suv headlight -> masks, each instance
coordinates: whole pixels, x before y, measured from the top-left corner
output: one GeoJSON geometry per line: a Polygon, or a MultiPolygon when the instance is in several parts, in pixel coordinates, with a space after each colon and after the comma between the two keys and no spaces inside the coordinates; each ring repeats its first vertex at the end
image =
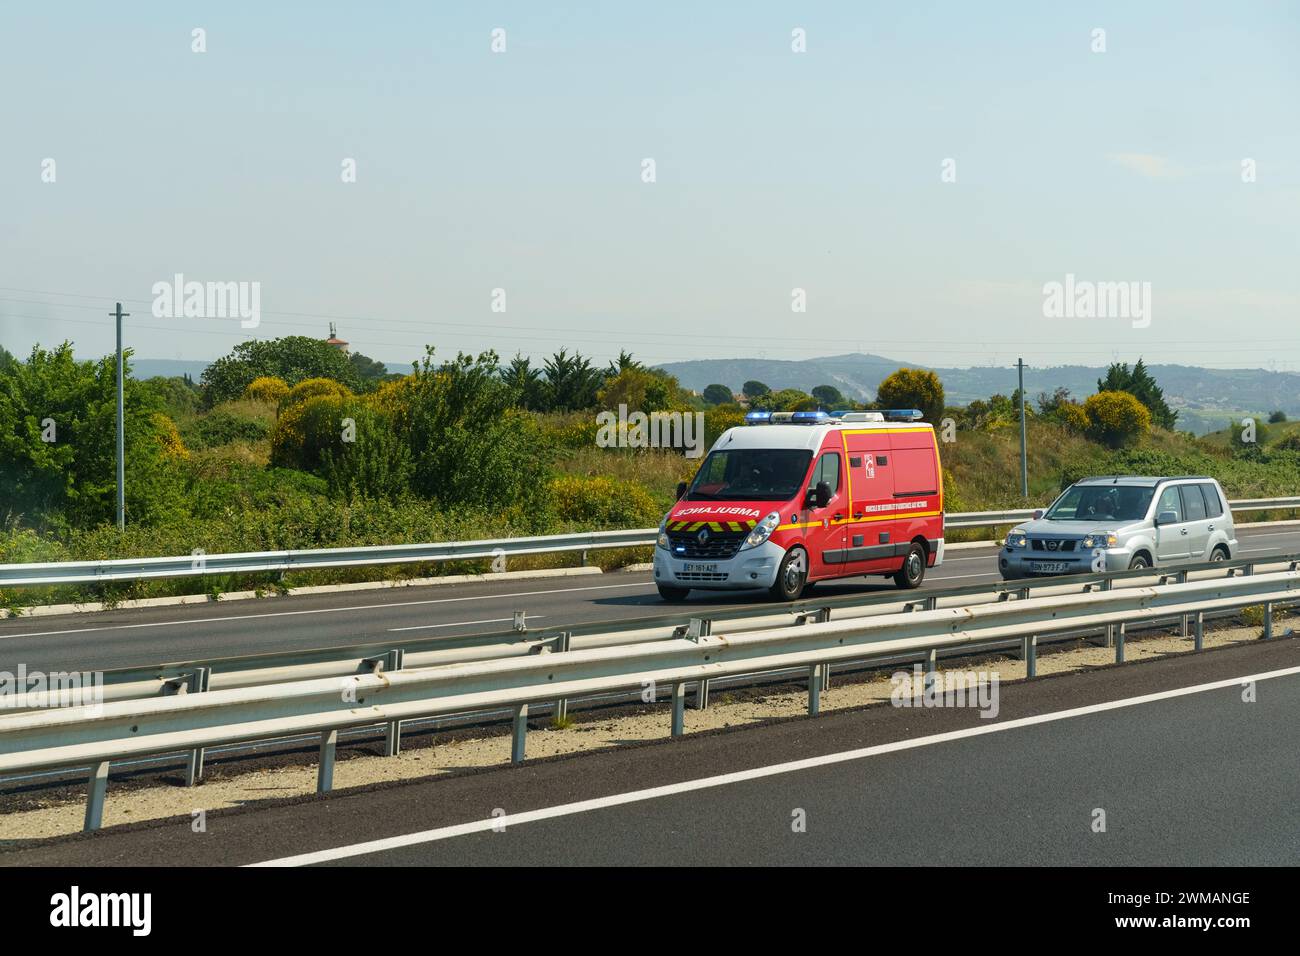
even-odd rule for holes
{"type": "Polygon", "coordinates": [[[1027,534],[1023,531],[1014,530],[1009,532],[1005,540],[1006,547],[1013,549],[1021,549],[1027,547],[1027,534]]]}
{"type": "Polygon", "coordinates": [[[780,523],[780,513],[772,512],[762,519],[746,538],[742,545],[741,550],[757,547],[766,542],[780,523]]]}
{"type": "Polygon", "coordinates": [[[1084,537],[1082,542],[1084,549],[1090,550],[1098,548],[1112,548],[1117,546],[1118,542],[1118,534],[1111,532],[1102,532],[1094,532],[1084,537]]]}

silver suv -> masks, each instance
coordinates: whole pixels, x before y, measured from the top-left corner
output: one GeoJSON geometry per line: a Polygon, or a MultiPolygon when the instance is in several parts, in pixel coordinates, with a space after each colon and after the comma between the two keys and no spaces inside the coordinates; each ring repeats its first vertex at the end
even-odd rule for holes
{"type": "Polygon", "coordinates": [[[1065,490],[1044,513],[1036,510],[1034,520],[1018,525],[1007,536],[999,558],[999,569],[1004,579],[1046,575],[1086,573],[1226,560],[1236,554],[1237,544],[1232,516],[1218,481],[1204,476],[1155,477],[1105,476],[1082,479],[1065,490]]]}

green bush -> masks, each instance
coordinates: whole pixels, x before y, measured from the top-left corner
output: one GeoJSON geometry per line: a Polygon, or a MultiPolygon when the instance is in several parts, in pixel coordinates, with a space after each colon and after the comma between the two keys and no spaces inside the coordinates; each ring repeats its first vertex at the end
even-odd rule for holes
{"type": "Polygon", "coordinates": [[[561,521],[589,528],[631,528],[652,526],[658,523],[663,514],[652,496],[642,485],[601,476],[583,476],[567,475],[551,480],[548,489],[554,515],[561,521]]]}

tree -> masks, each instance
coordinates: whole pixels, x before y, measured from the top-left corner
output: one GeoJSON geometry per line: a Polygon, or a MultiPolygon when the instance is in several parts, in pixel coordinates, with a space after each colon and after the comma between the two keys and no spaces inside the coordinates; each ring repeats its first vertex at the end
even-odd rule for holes
{"type": "MultiPolygon", "coordinates": [[[[26,361],[0,362],[0,505],[11,519],[23,517],[31,524],[61,529],[86,528],[114,521],[116,509],[116,360],[111,355],[96,362],[75,360],[70,342],[49,351],[35,346],[26,361]]],[[[124,386],[127,515],[133,523],[148,523],[183,513],[182,477],[174,466],[183,451],[156,389],[131,377],[128,350],[124,386]]]]}
{"type": "Polygon", "coordinates": [[[517,353],[510,363],[499,370],[499,375],[502,381],[511,391],[514,396],[513,403],[525,409],[539,411],[543,409],[545,400],[542,371],[531,366],[530,359],[517,353]]]}
{"type": "Polygon", "coordinates": [[[220,402],[238,398],[255,379],[265,376],[280,378],[291,386],[307,378],[330,378],[355,391],[361,388],[362,380],[346,355],[323,341],[303,336],[290,336],[272,340],[244,342],[208,367],[202,375],[205,402],[209,407],[220,402]]]}
{"type": "Polygon", "coordinates": [[[634,359],[631,353],[621,350],[617,359],[611,362],[606,368],[604,374],[607,379],[615,377],[621,373],[630,369],[642,370],[646,367],[640,362],[634,359]]]}
{"type": "Polygon", "coordinates": [[[703,390],[703,398],[706,403],[710,405],[715,405],[728,404],[734,401],[730,388],[721,384],[710,384],[703,390]]]}
{"type": "Polygon", "coordinates": [[[1133,395],[1122,391],[1101,391],[1089,397],[1083,405],[1088,422],[1088,432],[1090,436],[1112,448],[1119,448],[1132,443],[1150,430],[1152,418],[1146,406],[1133,395]]]}
{"type": "Polygon", "coordinates": [[[765,384],[756,380],[751,380],[745,382],[742,386],[742,394],[752,402],[770,393],[771,389],[765,384]]]}
{"type": "Polygon", "coordinates": [[[1148,409],[1153,423],[1162,428],[1174,430],[1178,413],[1170,409],[1164,399],[1163,392],[1145,366],[1140,357],[1131,371],[1126,363],[1110,364],[1105,379],[1099,379],[1097,384],[1098,392],[1126,392],[1132,395],[1148,409]]]}
{"type": "Polygon", "coordinates": [[[828,409],[833,409],[846,403],[843,395],[838,388],[830,385],[818,385],[812,389],[811,394],[820,404],[828,409]]]}
{"type": "Polygon", "coordinates": [[[639,410],[644,412],[665,411],[684,402],[676,378],[658,370],[649,370],[641,366],[630,366],[608,379],[597,394],[597,403],[600,408],[616,412],[621,404],[630,410],[639,410]]]}
{"type": "Polygon", "coordinates": [[[1271,413],[1268,418],[1268,423],[1273,424],[1285,423],[1288,420],[1285,412],[1281,410],[1276,410],[1271,413]]]}
{"type": "Polygon", "coordinates": [[[348,357],[348,361],[356,373],[362,385],[372,387],[392,376],[385,364],[354,351],[348,357]]]}
{"type": "Polygon", "coordinates": [[[597,392],[603,383],[603,374],[591,365],[590,360],[579,353],[570,356],[563,349],[545,361],[543,372],[545,409],[549,411],[569,411],[593,408],[597,403],[597,392]]]}
{"type": "Polygon", "coordinates": [[[877,389],[876,405],[885,409],[907,409],[912,408],[921,410],[926,421],[937,423],[942,417],[944,406],[944,391],[941,381],[934,372],[921,369],[900,368],[881,382],[877,389]]]}

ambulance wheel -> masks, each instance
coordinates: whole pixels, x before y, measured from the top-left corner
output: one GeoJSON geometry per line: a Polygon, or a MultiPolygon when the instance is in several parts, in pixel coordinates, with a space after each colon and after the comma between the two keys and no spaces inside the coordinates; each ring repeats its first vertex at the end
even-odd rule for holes
{"type": "Polygon", "coordinates": [[[926,563],[925,549],[918,543],[913,543],[910,548],[901,568],[894,576],[894,580],[897,586],[904,589],[914,589],[920,586],[924,578],[926,563]]]}
{"type": "Polygon", "coordinates": [[[672,603],[680,603],[686,600],[690,590],[686,588],[673,587],[660,584],[657,586],[660,597],[665,601],[672,603]]]}
{"type": "Polygon", "coordinates": [[[776,579],[769,591],[771,598],[778,601],[793,601],[799,598],[807,584],[808,566],[807,552],[803,549],[796,546],[787,552],[780,565],[776,579]]]}

